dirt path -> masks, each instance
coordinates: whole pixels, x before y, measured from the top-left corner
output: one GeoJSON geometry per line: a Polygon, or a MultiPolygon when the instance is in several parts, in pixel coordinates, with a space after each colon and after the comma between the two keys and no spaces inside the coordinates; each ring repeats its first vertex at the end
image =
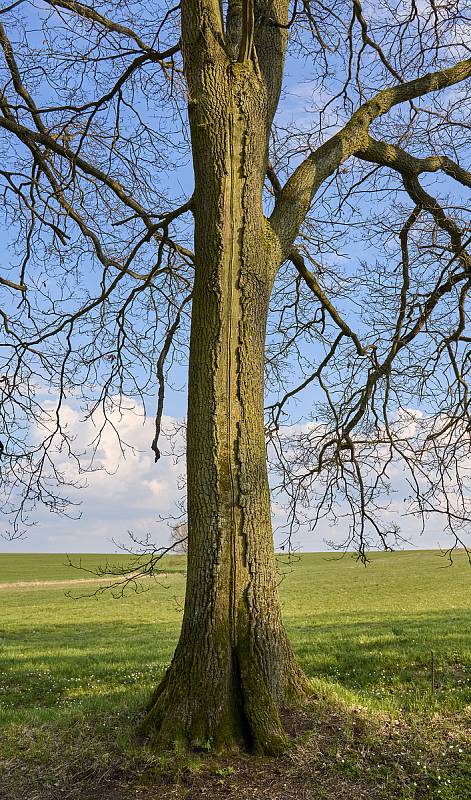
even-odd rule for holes
{"type": "MultiPolygon", "coordinates": [[[[72,585],[95,584],[111,585],[124,576],[116,576],[116,578],[106,577],[76,579],[67,579],[43,581],[24,581],[0,583],[0,590],[15,589],[30,589],[53,588],[67,587],[72,585]]],[[[168,577],[170,573],[160,573],[155,576],[144,576],[138,579],[140,581],[153,577],[164,578],[168,577]]]]}

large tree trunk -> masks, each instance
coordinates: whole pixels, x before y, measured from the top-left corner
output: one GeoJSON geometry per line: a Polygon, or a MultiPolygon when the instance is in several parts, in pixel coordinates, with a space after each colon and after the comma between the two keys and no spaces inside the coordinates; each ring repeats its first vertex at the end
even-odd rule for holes
{"type": "Polygon", "coordinates": [[[264,431],[263,400],[265,332],[270,292],[277,264],[273,263],[277,245],[261,208],[267,149],[267,99],[253,63],[241,65],[222,58],[200,69],[201,80],[190,95],[190,114],[195,170],[195,282],[192,307],[187,450],[188,503],[188,571],[185,610],[180,640],[171,665],[153,697],[143,727],[168,746],[178,739],[191,746],[231,747],[239,744],[260,752],[274,753],[287,744],[279,716],[280,707],[304,693],[307,682],[295,661],[281,620],[273,545],[264,431]]]}

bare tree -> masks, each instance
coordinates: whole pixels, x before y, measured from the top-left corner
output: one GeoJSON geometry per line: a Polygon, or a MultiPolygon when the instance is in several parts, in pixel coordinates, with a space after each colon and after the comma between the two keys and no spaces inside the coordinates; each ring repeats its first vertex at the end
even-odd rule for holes
{"type": "Polygon", "coordinates": [[[141,729],[162,743],[246,745],[262,753],[276,752],[287,744],[278,711],[307,692],[307,681],[296,662],[282,624],[276,586],[266,448],[289,512],[288,540],[296,526],[345,517],[350,527],[346,543],[363,555],[375,541],[388,549],[400,533],[388,514],[392,473],[402,470],[405,514],[442,515],[456,546],[463,543],[469,516],[470,424],[468,378],[470,368],[468,291],[470,286],[469,155],[469,11],[461,0],[447,3],[383,0],[363,8],[360,1],[282,0],[184,0],[178,5],[121,0],[90,5],[73,0],[18,0],[0,9],[0,132],[2,196],[13,260],[2,268],[2,476],[5,508],[17,529],[28,522],[37,502],[68,514],[67,474],[59,473],[57,456],[66,452],[84,471],[89,467],[76,449],[64,415],[66,400],[80,406],[85,417],[102,412],[95,447],[105,426],[116,425],[111,410],[157,395],[156,433],[152,446],[158,461],[165,386],[173,364],[189,365],[187,435],[188,573],[183,627],[173,661],[150,703],[141,729]],[[286,57],[306,100],[302,119],[289,122],[283,84],[286,57]],[[312,408],[296,419],[296,402],[307,390],[312,408]],[[191,156],[194,185],[185,193],[191,156]],[[264,420],[264,371],[268,414],[264,420]]]}
{"type": "Polygon", "coordinates": [[[186,554],[188,550],[188,526],[186,522],[182,522],[171,526],[170,531],[170,537],[171,551],[180,554],[186,554]]]}

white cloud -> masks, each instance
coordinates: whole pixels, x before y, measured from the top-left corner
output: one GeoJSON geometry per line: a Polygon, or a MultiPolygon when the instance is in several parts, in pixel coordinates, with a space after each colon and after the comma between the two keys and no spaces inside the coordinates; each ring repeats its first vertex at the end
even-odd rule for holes
{"type": "MultiPolygon", "coordinates": [[[[148,534],[159,544],[168,544],[168,524],[160,518],[176,512],[176,501],[182,496],[177,484],[185,466],[181,460],[177,465],[172,455],[164,455],[171,450],[163,435],[161,442],[162,457],[156,465],[150,446],[154,435],[154,420],[144,417],[141,410],[128,403],[128,409],[112,411],[110,418],[116,430],[109,424],[103,431],[93,462],[96,470],[80,476],[76,463],[64,453],[58,455],[57,464],[60,471],[70,480],[77,480],[87,485],[82,490],[69,492],[69,496],[75,502],[80,502],[80,519],[71,519],[38,508],[36,525],[30,529],[25,539],[2,545],[6,551],[108,552],[115,549],[111,541],[126,542],[130,530],[139,537],[148,534]],[[116,431],[126,446],[123,455],[116,431]]],[[[97,413],[92,420],[83,421],[79,412],[67,403],[63,408],[62,422],[67,424],[67,431],[75,436],[74,449],[86,453],[83,462],[87,464],[91,455],[91,444],[97,435],[103,422],[103,416],[97,413]]],[[[163,417],[163,429],[170,429],[175,421],[172,417],[163,417]]]]}
{"type": "MultiPolygon", "coordinates": [[[[182,495],[179,485],[184,468],[183,459],[176,463],[163,437],[161,449],[164,455],[156,465],[150,446],[154,433],[153,418],[144,419],[141,410],[128,403],[128,408],[111,413],[111,420],[127,446],[123,457],[116,433],[110,425],[104,429],[94,462],[100,469],[86,475],[88,487],[72,494],[72,499],[81,501],[81,519],[71,519],[39,510],[37,524],[23,541],[0,544],[5,551],[109,552],[115,549],[111,541],[126,542],[129,530],[139,537],[149,534],[158,545],[168,543],[168,524],[161,518],[177,512],[176,502],[182,495]]],[[[405,509],[403,499],[407,492],[403,469],[393,463],[390,469],[393,493],[389,510],[385,512],[385,519],[399,522],[402,534],[417,547],[427,548],[450,545],[450,537],[443,533],[443,522],[439,518],[431,519],[425,534],[420,537],[418,521],[402,515],[405,509]]],[[[76,436],[75,449],[86,451],[100,429],[102,418],[97,414],[93,421],[82,421],[78,410],[66,404],[63,418],[70,432],[76,436]]],[[[346,534],[348,521],[331,528],[326,521],[313,533],[305,531],[295,534],[293,545],[301,549],[315,551],[328,549],[325,540],[342,540],[346,534]]],[[[286,535],[285,512],[276,495],[273,499],[272,511],[276,542],[280,544],[286,535]]],[[[74,463],[62,453],[59,465],[71,480],[79,477],[74,463]]],[[[400,424],[415,427],[422,415],[410,409],[406,418],[400,424]]],[[[178,420],[168,415],[163,421],[164,430],[172,430],[178,420]]],[[[316,426],[312,424],[293,426],[292,431],[310,430],[316,426]]],[[[183,449],[182,434],[180,434],[179,450],[183,449]]]]}

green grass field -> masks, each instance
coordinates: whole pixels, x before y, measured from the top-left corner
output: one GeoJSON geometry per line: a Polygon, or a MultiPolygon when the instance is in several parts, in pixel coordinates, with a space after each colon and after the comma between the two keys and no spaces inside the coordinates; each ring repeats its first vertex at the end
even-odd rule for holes
{"type": "MultiPolygon", "coordinates": [[[[464,555],[456,555],[452,567],[434,551],[375,554],[366,569],[352,558],[313,553],[278,561],[284,617],[294,648],[315,689],[311,709],[315,731],[295,751],[304,753],[303,765],[324,764],[323,792],[332,783],[332,793],[323,795],[318,785],[312,797],[341,798],[344,785],[345,797],[465,800],[471,797],[471,569],[464,555]],[[432,651],[435,659],[435,692],[432,688],[432,651]],[[360,724],[361,744],[354,745],[354,734],[360,724]]],[[[178,636],[184,593],[184,558],[173,556],[161,565],[166,575],[144,583],[146,591],[115,600],[109,596],[72,598],[65,595],[68,588],[73,595],[92,594],[99,584],[76,582],[91,576],[69,568],[63,555],[0,555],[0,660],[1,666],[0,757],[4,772],[5,798],[97,798],[96,781],[110,781],[118,798],[117,785],[146,787],[165,772],[162,759],[133,740],[133,727],[141,706],[169,662],[178,636]],[[74,772],[81,777],[74,782],[70,777],[74,772]]],[[[232,765],[215,767],[206,779],[213,787],[211,797],[260,797],[232,777],[232,765]]],[[[182,760],[175,779],[194,770],[200,782],[208,767],[182,760]]],[[[123,562],[122,557],[85,555],[81,562],[89,569],[109,558],[123,562]]],[[[179,793],[167,797],[194,797],[181,779],[179,793]]]]}

